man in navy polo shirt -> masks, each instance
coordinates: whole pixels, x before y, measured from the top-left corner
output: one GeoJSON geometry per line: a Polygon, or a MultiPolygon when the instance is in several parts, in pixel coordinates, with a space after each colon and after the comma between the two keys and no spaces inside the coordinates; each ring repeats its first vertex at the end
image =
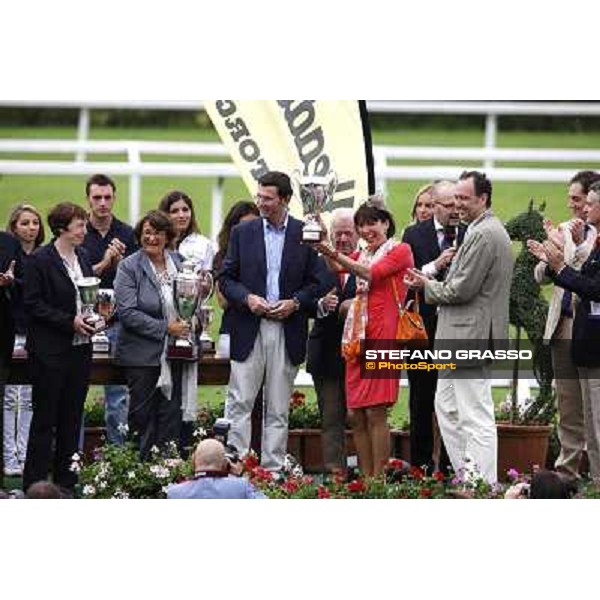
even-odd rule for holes
{"type": "MultiPolygon", "coordinates": [[[[116,187],[114,181],[106,175],[96,173],[86,183],[86,194],[90,209],[86,235],[83,245],[87,251],[95,273],[101,280],[101,289],[112,289],[119,261],[137,249],[132,227],[116,218],[113,213],[113,208],[116,198],[116,187]]],[[[128,422],[128,393],[125,385],[105,385],[105,417],[108,442],[121,445],[125,438],[123,426],[128,422]]],[[[107,334],[113,346],[116,341],[118,328],[117,323],[108,329],[107,334]]]]}

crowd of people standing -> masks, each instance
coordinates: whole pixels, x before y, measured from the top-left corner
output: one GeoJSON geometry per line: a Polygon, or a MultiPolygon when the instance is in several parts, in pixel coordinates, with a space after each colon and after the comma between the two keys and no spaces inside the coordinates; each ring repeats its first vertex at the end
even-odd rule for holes
{"type": "MultiPolygon", "coordinates": [[[[396,219],[380,197],[369,197],[356,209],[334,209],[323,239],[312,243],[302,241],[303,223],[288,212],[293,192],[289,175],[274,170],[259,177],[255,201],[238,201],[229,211],[216,244],[200,233],[191,197],[182,191],[171,191],[132,228],[115,217],[116,185],[110,177],[96,174],[86,182],[87,209],[67,201],[55,205],[46,216],[52,239],[44,246],[45,230],[42,215],[29,203],[20,204],[10,215],[7,231],[0,233],[0,385],[6,383],[13,349],[27,349],[31,386],[4,386],[4,474],[23,474],[23,489],[48,478],[67,491],[77,483],[70,459],[79,450],[84,404],[91,374],[93,326],[83,318],[78,280],[98,276],[101,288],[114,290],[116,312],[108,330],[116,362],[123,368],[127,385],[105,386],[105,405],[108,443],[121,444],[130,432],[144,458],[152,449],[173,443],[184,449],[191,445],[191,430],[197,414],[197,363],[169,359],[169,343],[196,334],[174,307],[173,286],[179,270],[190,264],[197,275],[212,271],[216,279],[215,292],[223,312],[218,349],[231,363],[224,415],[231,423],[230,441],[242,455],[251,449],[252,413],[257,397],[263,397],[261,464],[277,476],[282,471],[287,447],[289,403],[298,369],[304,361],[313,378],[322,421],[325,471],[343,475],[346,467],[345,419],[351,422],[360,468],[367,476],[380,473],[391,456],[388,410],[398,400],[399,378],[362,378],[360,358],[361,340],[395,340],[400,306],[417,305],[426,327],[430,350],[438,340],[478,340],[489,350],[508,340],[508,304],[513,265],[512,247],[504,226],[492,211],[492,182],[480,171],[464,171],[457,181],[437,181],[417,191],[411,224],[397,236],[396,219]]],[[[541,261],[534,275],[555,285],[546,334],[556,370],[561,450],[555,469],[567,480],[577,479],[580,454],[587,447],[592,478],[600,480],[600,360],[597,349],[600,297],[598,228],[600,224],[600,175],[581,171],[569,183],[569,203],[574,219],[556,226],[546,221],[547,241],[529,243],[529,250],[541,261]]],[[[489,360],[461,361],[456,371],[408,371],[410,384],[411,456],[417,466],[497,480],[497,440],[489,360]]]]}

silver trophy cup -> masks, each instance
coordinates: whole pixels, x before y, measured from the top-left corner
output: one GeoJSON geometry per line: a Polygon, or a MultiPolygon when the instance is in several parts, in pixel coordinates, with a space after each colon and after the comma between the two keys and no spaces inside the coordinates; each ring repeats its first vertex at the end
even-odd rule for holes
{"type": "MultiPolygon", "coordinates": [[[[116,305],[114,293],[113,289],[99,289],[97,296],[96,312],[106,321],[107,326],[114,315],[116,309],[116,305]]],[[[109,354],[111,350],[111,343],[104,330],[92,336],[93,353],[109,354]]]]}
{"type": "Polygon", "coordinates": [[[305,216],[305,224],[303,228],[303,241],[308,242],[318,242],[322,240],[325,232],[320,222],[319,216],[325,205],[329,203],[333,198],[337,186],[338,180],[336,173],[332,170],[325,176],[303,176],[297,169],[293,174],[293,179],[296,185],[305,216]]]}
{"type": "Polygon", "coordinates": [[[215,353],[215,343],[209,333],[209,327],[212,322],[214,314],[214,309],[206,303],[214,292],[214,279],[212,275],[209,271],[200,271],[198,275],[201,287],[201,298],[197,313],[198,319],[201,326],[201,333],[199,337],[199,344],[203,353],[215,353]]]}
{"type": "Polygon", "coordinates": [[[78,279],[76,283],[82,303],[82,316],[85,323],[93,327],[96,334],[106,328],[106,322],[104,318],[95,312],[94,308],[97,303],[97,298],[100,285],[100,279],[96,277],[86,277],[78,279]]]}
{"type": "Polygon", "coordinates": [[[179,317],[190,325],[190,334],[185,338],[178,338],[170,341],[167,350],[167,359],[174,360],[195,361],[198,357],[198,348],[195,340],[194,329],[194,319],[201,294],[200,280],[195,272],[194,263],[187,261],[182,264],[182,269],[175,277],[173,283],[173,295],[174,305],[179,317]]]}

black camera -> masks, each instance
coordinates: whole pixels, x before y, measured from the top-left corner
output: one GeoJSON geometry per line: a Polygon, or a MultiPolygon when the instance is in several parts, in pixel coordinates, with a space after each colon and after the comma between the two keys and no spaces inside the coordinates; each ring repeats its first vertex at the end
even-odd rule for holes
{"type": "Polygon", "coordinates": [[[223,418],[218,418],[215,422],[212,429],[212,437],[217,440],[221,442],[226,448],[227,446],[228,435],[231,428],[231,420],[223,418]]]}
{"type": "Polygon", "coordinates": [[[225,449],[225,457],[230,465],[237,464],[240,460],[239,452],[233,444],[228,443],[228,435],[231,428],[231,421],[225,418],[218,418],[215,422],[212,429],[212,437],[222,443],[225,449]]]}

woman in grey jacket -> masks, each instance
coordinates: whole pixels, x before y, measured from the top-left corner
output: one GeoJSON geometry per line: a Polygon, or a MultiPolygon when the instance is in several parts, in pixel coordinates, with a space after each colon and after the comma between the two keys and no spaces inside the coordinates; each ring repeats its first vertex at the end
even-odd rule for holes
{"type": "Polygon", "coordinates": [[[176,234],[171,221],[164,213],[154,210],[146,214],[135,227],[134,232],[141,249],[120,262],[115,281],[115,297],[121,328],[116,348],[116,362],[124,367],[130,395],[129,430],[139,441],[142,458],[148,457],[153,445],[160,449],[171,442],[179,444],[182,420],[182,401],[185,409],[188,401],[194,407],[196,400],[196,364],[186,365],[165,360],[168,338],[183,338],[189,336],[189,325],[178,317],[173,305],[173,280],[181,266],[178,256],[166,249],[176,234]]]}

